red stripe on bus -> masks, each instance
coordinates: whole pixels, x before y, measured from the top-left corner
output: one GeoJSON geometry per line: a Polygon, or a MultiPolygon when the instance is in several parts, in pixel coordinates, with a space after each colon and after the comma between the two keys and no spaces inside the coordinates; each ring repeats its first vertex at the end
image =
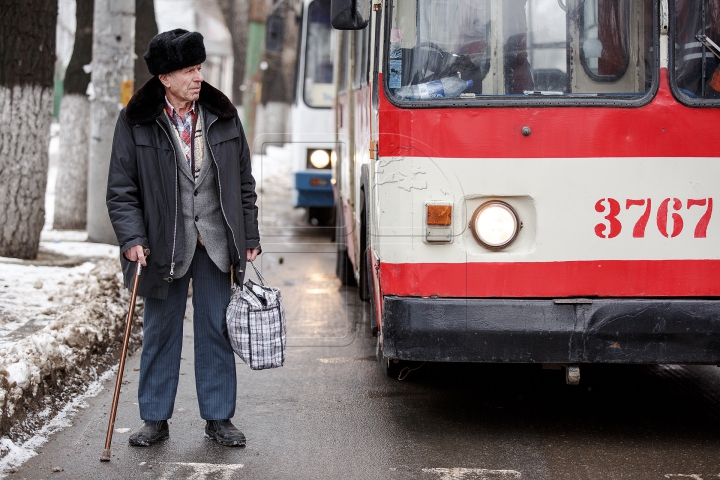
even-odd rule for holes
{"type": "Polygon", "coordinates": [[[552,298],[586,296],[595,297],[649,297],[720,296],[720,260],[596,260],[598,261],[465,263],[405,263],[397,264],[380,262],[380,284],[383,295],[413,296],[468,297],[541,297],[552,298]]]}
{"type": "Polygon", "coordinates": [[[712,129],[720,119],[718,108],[691,108],[682,105],[673,97],[669,87],[667,68],[661,70],[659,91],[650,103],[642,107],[549,107],[515,108],[486,107],[476,108],[399,108],[391,104],[380,88],[379,156],[413,156],[443,158],[558,158],[679,156],[684,157],[716,157],[718,153],[716,142],[712,141],[712,129]],[[530,136],[522,136],[521,129],[527,126],[532,130],[530,136]]]}

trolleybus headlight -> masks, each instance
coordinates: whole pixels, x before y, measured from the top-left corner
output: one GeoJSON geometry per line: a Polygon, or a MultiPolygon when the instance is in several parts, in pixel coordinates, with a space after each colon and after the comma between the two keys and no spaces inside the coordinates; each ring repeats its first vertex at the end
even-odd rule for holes
{"type": "Polygon", "coordinates": [[[311,166],[317,169],[323,169],[328,167],[330,163],[330,155],[328,151],[319,149],[311,152],[309,158],[309,162],[311,166]]]}
{"type": "Polygon", "coordinates": [[[501,201],[494,200],[485,203],[476,209],[472,217],[470,226],[475,239],[484,246],[491,249],[501,249],[512,243],[517,236],[520,223],[516,211],[508,204],[501,201]]]}

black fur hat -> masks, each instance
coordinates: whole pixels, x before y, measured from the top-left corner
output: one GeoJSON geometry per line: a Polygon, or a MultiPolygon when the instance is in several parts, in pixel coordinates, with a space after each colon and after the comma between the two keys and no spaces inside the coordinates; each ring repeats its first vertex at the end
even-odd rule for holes
{"type": "Polygon", "coordinates": [[[183,29],[176,29],[156,35],[150,42],[144,57],[150,73],[155,76],[172,72],[183,68],[200,64],[206,60],[206,53],[203,41],[203,36],[197,32],[189,32],[183,29]]]}

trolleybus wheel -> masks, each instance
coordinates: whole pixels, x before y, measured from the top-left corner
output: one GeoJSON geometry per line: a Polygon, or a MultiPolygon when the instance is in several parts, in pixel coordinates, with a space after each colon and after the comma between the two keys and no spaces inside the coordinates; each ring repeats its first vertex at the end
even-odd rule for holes
{"type": "Polygon", "coordinates": [[[373,260],[370,245],[370,235],[369,212],[365,207],[364,217],[364,228],[363,232],[365,237],[364,248],[365,253],[364,258],[364,263],[365,279],[361,273],[361,283],[364,279],[367,290],[367,300],[370,304],[370,319],[369,324],[372,336],[378,336],[378,330],[375,293],[375,287],[372,273],[373,271],[373,260]]]}
{"type": "Polygon", "coordinates": [[[371,291],[370,283],[372,279],[369,268],[370,261],[369,256],[369,236],[368,232],[369,226],[368,217],[367,196],[364,192],[364,189],[361,189],[361,197],[363,202],[361,210],[360,250],[361,254],[359,273],[359,283],[358,287],[360,299],[365,302],[369,301],[371,291]]]}
{"type": "Polygon", "coordinates": [[[307,222],[313,226],[328,227],[332,227],[334,222],[334,208],[322,207],[307,207],[307,222]]]}
{"type": "Polygon", "coordinates": [[[336,215],[336,232],[335,239],[337,248],[336,261],[336,274],[343,286],[356,286],[356,281],[353,272],[353,267],[348,254],[344,241],[344,222],[341,208],[338,205],[336,215]]]}
{"type": "Polygon", "coordinates": [[[399,360],[395,359],[384,358],[384,365],[386,370],[386,374],[390,377],[397,380],[399,378],[401,371],[405,366],[403,362],[399,360]]]}
{"type": "Polygon", "coordinates": [[[370,329],[372,336],[377,337],[378,335],[378,330],[376,306],[376,302],[374,293],[374,289],[371,285],[370,290],[370,300],[369,298],[370,306],[370,318],[369,322],[370,329]]]}
{"type": "Polygon", "coordinates": [[[336,263],[336,273],[343,286],[356,286],[357,283],[353,274],[353,267],[348,255],[347,250],[342,248],[341,244],[338,243],[336,263]]]}
{"type": "Polygon", "coordinates": [[[376,347],[376,357],[377,359],[385,370],[386,375],[391,378],[398,380],[403,369],[411,364],[407,361],[395,359],[392,359],[385,356],[382,347],[380,335],[378,333],[376,347]]]}

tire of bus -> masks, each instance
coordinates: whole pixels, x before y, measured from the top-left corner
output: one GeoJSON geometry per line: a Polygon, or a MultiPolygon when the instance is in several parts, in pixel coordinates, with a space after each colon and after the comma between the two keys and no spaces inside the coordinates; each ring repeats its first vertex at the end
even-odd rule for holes
{"type": "Polygon", "coordinates": [[[358,287],[360,299],[366,303],[370,300],[372,289],[372,276],[370,273],[370,254],[369,245],[370,247],[369,200],[369,169],[367,165],[362,165],[360,179],[360,199],[362,203],[361,210],[360,251],[362,253],[359,268],[359,283],[358,287]]]}
{"type": "Polygon", "coordinates": [[[380,336],[378,334],[377,341],[376,356],[388,377],[398,380],[403,369],[408,366],[408,362],[389,358],[385,356],[382,349],[380,336]]]}
{"type": "Polygon", "coordinates": [[[306,212],[307,218],[307,222],[314,226],[327,227],[331,227],[334,225],[335,217],[335,208],[329,207],[308,207],[306,212]]]}
{"type": "Polygon", "coordinates": [[[376,310],[376,303],[373,276],[372,275],[372,257],[369,240],[371,237],[369,227],[369,213],[368,209],[365,209],[364,217],[365,229],[364,229],[366,241],[364,264],[365,276],[368,300],[370,304],[370,314],[369,325],[371,333],[374,337],[378,335],[378,328],[376,310]]]}
{"type": "Polygon", "coordinates": [[[384,357],[384,364],[387,376],[394,379],[398,380],[400,376],[401,371],[406,365],[401,361],[390,359],[384,357]]]}
{"type": "Polygon", "coordinates": [[[364,254],[364,260],[361,265],[360,274],[360,284],[359,293],[361,300],[365,301],[370,303],[370,314],[369,325],[372,336],[378,336],[378,329],[375,300],[374,283],[372,273],[372,258],[370,240],[371,240],[370,223],[370,216],[368,186],[368,167],[363,165],[361,171],[361,189],[363,202],[362,213],[362,234],[361,247],[364,254]],[[365,286],[364,292],[362,286],[365,286]]]}
{"type": "Polygon", "coordinates": [[[344,220],[342,210],[341,201],[336,201],[336,213],[335,240],[337,248],[336,263],[336,274],[343,286],[356,286],[356,281],[353,272],[353,266],[349,258],[345,243],[344,228],[344,220]]]}

